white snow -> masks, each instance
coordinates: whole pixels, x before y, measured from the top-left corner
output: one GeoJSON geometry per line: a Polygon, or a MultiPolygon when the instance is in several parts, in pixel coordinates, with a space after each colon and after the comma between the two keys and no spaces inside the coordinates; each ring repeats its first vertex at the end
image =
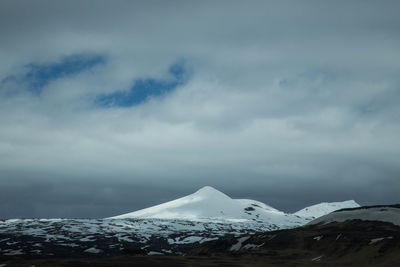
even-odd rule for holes
{"type": "Polygon", "coordinates": [[[287,214],[261,202],[248,199],[233,199],[210,186],[206,186],[192,194],[175,200],[144,209],[108,218],[110,219],[140,218],[165,219],[186,220],[202,222],[239,223],[252,222],[265,223],[269,225],[271,230],[297,227],[305,224],[314,218],[324,215],[338,209],[359,206],[354,200],[340,202],[318,204],[304,209],[293,214],[287,214]]]}
{"type": "Polygon", "coordinates": [[[292,228],[304,225],[313,219],[339,209],[359,206],[354,200],[344,201],[345,202],[322,203],[305,208],[293,214],[287,214],[261,202],[248,199],[233,199],[212,187],[206,186],[192,194],[175,200],[144,209],[108,218],[109,219],[125,219],[127,218],[188,220],[202,222],[238,223],[255,222],[268,224],[271,230],[278,229],[292,228]]]}
{"type": "Polygon", "coordinates": [[[243,242],[244,242],[250,238],[250,236],[245,236],[247,237],[242,237],[237,240],[238,242],[235,244],[231,246],[230,251],[238,251],[241,247],[243,242]]]}
{"type": "Polygon", "coordinates": [[[70,247],[79,247],[79,245],[74,243],[65,244],[59,243],[58,245],[70,247]]]}
{"type": "Polygon", "coordinates": [[[385,237],[372,239],[370,240],[369,245],[376,243],[385,239],[391,239],[394,237],[390,236],[389,237],[385,237]]]}
{"type": "MultiPolygon", "coordinates": [[[[155,206],[145,209],[113,217],[113,219],[128,218],[133,218],[137,217],[142,218],[179,219],[192,220],[190,219],[212,218],[210,217],[219,218],[225,218],[236,209],[232,210],[233,200],[226,195],[211,187],[205,187],[192,194],[178,199],[155,206]]],[[[234,216],[235,219],[241,217],[234,216]]]]}
{"type": "MultiPolygon", "coordinates": [[[[38,219],[30,220],[26,220],[0,221],[0,234],[5,234],[26,235],[30,236],[62,246],[75,246],[75,244],[82,245],[80,242],[92,242],[96,240],[101,236],[108,237],[113,237],[117,239],[116,243],[109,245],[118,245],[127,242],[137,242],[143,246],[148,245],[149,239],[153,236],[157,236],[166,239],[169,243],[178,245],[198,242],[200,243],[216,239],[226,234],[231,234],[235,236],[240,236],[247,233],[275,230],[277,226],[270,225],[266,222],[261,222],[251,221],[223,223],[217,220],[201,221],[193,221],[170,219],[136,219],[64,219],[55,224],[50,220],[42,221],[38,219]],[[61,225],[63,229],[62,233],[57,231],[61,225]],[[34,228],[40,228],[40,230],[34,228]]],[[[41,243],[33,243],[32,246],[37,247],[42,247],[41,243]]],[[[11,240],[3,240],[4,244],[11,240]]],[[[20,240],[15,246],[22,244],[20,240]]],[[[6,253],[10,251],[1,251],[6,253]]]]}
{"type": "Polygon", "coordinates": [[[264,245],[266,243],[263,243],[258,245],[254,244],[247,244],[242,247],[244,249],[252,249],[260,247],[264,245]]]}
{"type": "Polygon", "coordinates": [[[95,237],[91,236],[87,236],[85,237],[80,239],[81,242],[92,242],[96,240],[95,237]]]}
{"type": "Polygon", "coordinates": [[[331,213],[321,217],[309,222],[309,224],[315,224],[323,222],[325,223],[336,222],[343,222],[347,220],[354,220],[356,219],[368,221],[379,221],[392,223],[400,226],[400,209],[398,208],[385,207],[385,208],[380,207],[378,208],[372,208],[351,210],[341,211],[331,213]]]}
{"type": "Polygon", "coordinates": [[[325,202],[307,207],[298,211],[294,214],[302,217],[306,217],[317,218],[330,213],[337,210],[345,208],[351,208],[360,207],[360,205],[353,200],[346,200],[348,201],[338,202],[333,202],[329,203],[325,202]]]}
{"type": "Polygon", "coordinates": [[[177,240],[170,242],[168,239],[169,244],[186,244],[198,242],[202,240],[204,238],[200,236],[189,236],[187,237],[186,237],[182,239],[177,240]]]}
{"type": "Polygon", "coordinates": [[[134,242],[135,241],[130,238],[126,236],[123,235],[125,234],[116,234],[115,237],[117,237],[119,242],[122,241],[130,242],[134,242]]]}
{"type": "Polygon", "coordinates": [[[320,261],[323,256],[323,255],[316,257],[311,260],[312,261],[320,261]]]}
{"type": "MultiPolygon", "coordinates": [[[[327,213],[334,209],[358,205],[353,201],[329,203],[323,203],[303,209],[305,217],[300,216],[301,212],[294,214],[287,214],[261,202],[247,199],[233,199],[217,190],[211,187],[204,187],[193,194],[149,208],[105,219],[16,219],[0,221],[0,233],[13,233],[19,235],[26,235],[41,238],[47,242],[55,242],[59,245],[73,247],[80,242],[95,242],[100,234],[105,237],[114,237],[118,240],[117,244],[128,242],[137,242],[146,246],[153,235],[166,238],[168,243],[177,245],[214,240],[228,233],[238,237],[243,235],[257,232],[291,228],[301,226],[312,220],[310,216],[316,216],[327,213]]],[[[232,246],[231,250],[239,250],[246,239],[238,239],[237,243],[232,246]]],[[[94,253],[101,253],[95,248],[90,248],[85,252],[94,253]]],[[[393,216],[386,211],[379,215],[388,218],[393,216]]],[[[245,248],[254,248],[256,244],[246,244],[245,248]]],[[[2,239],[0,242],[11,243],[14,240],[2,239]]],[[[270,241],[277,235],[266,235],[270,241]]],[[[400,208],[390,212],[399,212],[400,208]]],[[[325,220],[332,218],[324,216],[325,220]]],[[[336,216],[331,220],[338,220],[336,216]]],[[[39,242],[33,246],[40,246],[39,242]]],[[[345,215],[344,220],[350,216],[345,215]]]]}
{"type": "Polygon", "coordinates": [[[319,241],[324,237],[322,236],[317,236],[312,239],[319,241]]]}
{"type": "Polygon", "coordinates": [[[153,256],[164,255],[164,253],[162,253],[154,251],[150,251],[150,253],[149,251],[147,255],[153,256]]]}
{"type": "Polygon", "coordinates": [[[1,254],[8,256],[10,256],[23,255],[24,253],[22,249],[17,249],[19,250],[4,250],[5,252],[1,254]]]}
{"type": "Polygon", "coordinates": [[[89,253],[97,254],[102,252],[103,251],[94,247],[90,247],[92,248],[89,248],[83,251],[89,253]]]}
{"type": "Polygon", "coordinates": [[[266,222],[277,229],[295,227],[304,224],[310,220],[285,213],[263,203],[258,201],[246,199],[233,199],[221,192],[211,187],[207,186],[190,195],[152,207],[121,215],[112,217],[109,219],[143,218],[174,219],[209,222],[234,223],[250,221],[266,222]]]}
{"type": "Polygon", "coordinates": [[[248,206],[246,207],[250,207],[257,208],[255,207],[261,208],[265,210],[273,212],[282,213],[282,211],[280,211],[266,204],[255,200],[245,199],[236,199],[234,200],[242,204],[248,206]]]}
{"type": "Polygon", "coordinates": [[[202,243],[211,241],[218,240],[218,238],[204,238],[198,243],[202,244],[202,243]]]}

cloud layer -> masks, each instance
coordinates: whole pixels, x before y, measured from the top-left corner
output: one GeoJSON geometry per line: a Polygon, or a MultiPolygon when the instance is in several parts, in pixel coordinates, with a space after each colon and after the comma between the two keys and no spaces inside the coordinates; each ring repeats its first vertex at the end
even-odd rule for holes
{"type": "Polygon", "coordinates": [[[106,1],[2,1],[0,8],[0,59],[0,197],[0,217],[102,217],[130,211],[190,193],[202,185],[211,185],[233,196],[254,198],[288,211],[321,201],[338,201],[353,198],[362,204],[399,202],[400,144],[398,137],[400,130],[400,35],[399,2],[352,1],[324,3],[320,1],[289,2],[275,1],[216,1],[197,2],[175,1],[162,2],[106,1]]]}

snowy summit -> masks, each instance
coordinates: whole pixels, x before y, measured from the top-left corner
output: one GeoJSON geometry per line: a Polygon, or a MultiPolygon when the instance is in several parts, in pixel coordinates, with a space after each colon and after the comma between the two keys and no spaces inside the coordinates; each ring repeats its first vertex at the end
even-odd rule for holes
{"type": "Polygon", "coordinates": [[[357,203],[353,201],[338,202],[332,203],[323,203],[306,208],[294,214],[287,214],[261,202],[247,199],[233,199],[214,188],[209,186],[205,186],[194,193],[184,197],[158,205],[144,209],[112,217],[109,219],[140,218],[173,219],[199,221],[215,220],[232,222],[249,221],[264,222],[285,227],[293,227],[305,224],[312,219],[342,208],[359,207],[357,203]]]}
{"type": "Polygon", "coordinates": [[[256,217],[250,215],[254,212],[264,214],[277,214],[282,215],[284,213],[265,204],[257,201],[244,199],[233,199],[221,192],[210,186],[205,186],[194,193],[184,197],[145,209],[113,217],[111,218],[149,218],[172,219],[197,220],[208,219],[212,218],[226,220],[242,220],[251,219],[250,217],[256,217]]]}

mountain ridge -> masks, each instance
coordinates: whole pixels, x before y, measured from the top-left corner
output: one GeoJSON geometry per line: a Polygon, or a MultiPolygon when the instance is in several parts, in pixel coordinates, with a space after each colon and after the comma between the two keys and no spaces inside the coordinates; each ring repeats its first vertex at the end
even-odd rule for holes
{"type": "Polygon", "coordinates": [[[348,208],[357,208],[361,206],[358,203],[353,200],[345,200],[347,201],[337,202],[324,202],[310,206],[309,206],[298,211],[293,214],[303,217],[306,217],[317,218],[337,210],[348,208]]]}
{"type": "Polygon", "coordinates": [[[313,219],[339,209],[346,208],[360,207],[354,200],[350,200],[342,202],[334,202],[330,203],[326,202],[307,207],[293,214],[283,212],[259,201],[248,199],[233,199],[222,192],[210,186],[205,186],[193,193],[183,197],[143,209],[107,218],[108,219],[142,218],[177,219],[198,221],[209,220],[218,220],[231,222],[234,221],[248,221],[267,222],[270,224],[280,225],[284,228],[289,228],[302,225],[313,219]]]}

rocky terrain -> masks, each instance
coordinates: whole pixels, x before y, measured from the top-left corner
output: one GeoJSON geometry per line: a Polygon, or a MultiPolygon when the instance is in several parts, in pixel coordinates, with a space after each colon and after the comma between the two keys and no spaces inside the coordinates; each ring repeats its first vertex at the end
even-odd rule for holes
{"type": "Polygon", "coordinates": [[[264,266],[268,265],[279,266],[400,266],[400,227],[391,223],[374,221],[350,220],[342,222],[319,223],[293,229],[280,230],[235,236],[231,235],[225,236],[212,241],[197,244],[189,249],[185,256],[178,256],[142,255],[142,250],[126,250],[122,253],[116,254],[81,255],[81,257],[72,257],[67,254],[45,258],[39,256],[31,258],[17,256],[2,258],[2,266],[29,266],[28,264],[39,266],[84,266],[89,264],[99,266],[219,266],[264,266]]]}
{"type": "Polygon", "coordinates": [[[191,251],[190,255],[205,255],[209,256],[224,255],[238,256],[248,258],[262,259],[266,262],[282,265],[305,266],[316,264],[327,266],[331,265],[348,266],[399,266],[400,262],[400,205],[387,205],[383,206],[376,206],[342,209],[321,217],[302,227],[291,229],[273,231],[238,237],[226,237],[200,245],[191,251]]]}
{"type": "Polygon", "coordinates": [[[0,221],[0,260],[18,257],[28,258],[47,257],[84,257],[96,255],[113,256],[129,253],[149,255],[182,255],[197,245],[210,240],[216,239],[228,234],[234,236],[278,229],[277,226],[253,222],[228,223],[224,222],[203,222],[179,220],[155,219],[103,219],[99,220],[89,219],[18,219],[0,221]]]}
{"type": "Polygon", "coordinates": [[[237,238],[224,238],[201,245],[191,251],[191,255],[225,256],[227,255],[258,259],[262,261],[279,265],[300,266],[308,266],[314,264],[319,264],[323,266],[337,265],[342,266],[368,266],[372,265],[383,266],[400,266],[400,227],[390,223],[371,221],[351,220],[343,222],[333,222],[326,224],[318,224],[301,227],[295,229],[281,230],[244,236],[237,238]]]}

